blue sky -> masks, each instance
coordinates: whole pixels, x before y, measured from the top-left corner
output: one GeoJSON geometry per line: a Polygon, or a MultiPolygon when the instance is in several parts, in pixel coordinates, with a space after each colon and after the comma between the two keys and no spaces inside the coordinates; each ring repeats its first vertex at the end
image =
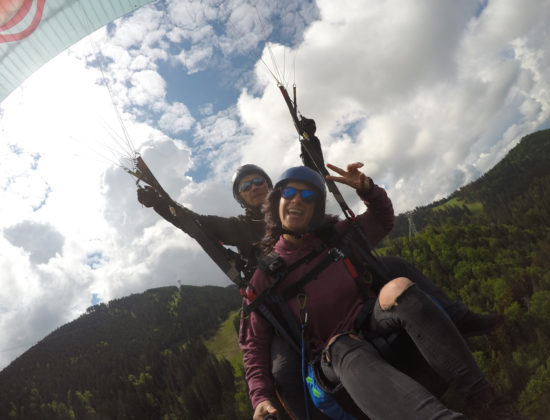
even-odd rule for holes
{"type": "MultiPolygon", "coordinates": [[[[276,179],[283,170],[300,163],[297,138],[285,104],[267,67],[274,71],[276,64],[289,87],[296,82],[301,113],[316,120],[326,162],[344,166],[353,161],[363,161],[365,173],[386,188],[398,214],[442,198],[492,168],[525,135],[550,126],[550,52],[547,24],[550,19],[549,0],[527,1],[519,9],[514,1],[440,0],[407,3],[397,0],[246,1],[166,0],[146,6],[75,44],[35,72],[0,105],[0,279],[0,344],[0,369],[55,328],[79,316],[90,305],[161,286],[182,284],[228,284],[220,271],[185,233],[177,230],[137,202],[135,181],[116,164],[132,151],[121,141],[123,129],[173,199],[202,214],[236,215],[242,211],[231,195],[231,175],[241,163],[257,163],[276,179]],[[98,56],[104,57],[104,77],[97,67],[98,56]],[[109,95],[103,77],[107,79],[113,95],[109,95]],[[264,29],[271,49],[266,48],[264,29]]],[[[342,190],[356,214],[363,207],[352,191],[342,190]]],[[[337,205],[329,199],[327,210],[338,214],[337,205]]]]}

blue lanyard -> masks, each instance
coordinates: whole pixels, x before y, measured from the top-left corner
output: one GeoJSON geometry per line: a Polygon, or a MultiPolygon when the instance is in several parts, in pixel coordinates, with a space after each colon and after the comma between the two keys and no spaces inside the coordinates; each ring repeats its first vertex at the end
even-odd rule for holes
{"type": "Polygon", "coordinates": [[[307,312],[305,308],[306,306],[306,296],[303,292],[297,295],[300,316],[301,334],[301,349],[302,377],[304,398],[305,408],[306,420],[310,420],[309,406],[308,393],[308,389],[306,379],[308,373],[307,370],[307,357],[306,353],[305,332],[307,324],[307,312]]]}

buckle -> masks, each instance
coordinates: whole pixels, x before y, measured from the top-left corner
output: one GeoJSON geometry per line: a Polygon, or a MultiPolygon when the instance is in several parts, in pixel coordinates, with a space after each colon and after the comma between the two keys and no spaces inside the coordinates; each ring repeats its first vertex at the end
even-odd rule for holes
{"type": "Polygon", "coordinates": [[[328,252],[329,255],[335,262],[340,260],[344,258],[345,256],[343,252],[338,248],[331,248],[328,252]]]}

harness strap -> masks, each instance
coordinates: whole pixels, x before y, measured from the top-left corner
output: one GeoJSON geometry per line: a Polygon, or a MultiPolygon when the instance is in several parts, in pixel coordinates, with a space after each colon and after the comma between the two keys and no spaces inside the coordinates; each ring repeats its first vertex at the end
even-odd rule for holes
{"type": "Polygon", "coordinates": [[[291,344],[294,349],[300,353],[298,345],[301,339],[300,332],[296,321],[285,299],[287,299],[296,295],[302,290],[304,286],[316,277],[333,262],[342,258],[343,254],[334,247],[329,252],[326,258],[298,282],[287,288],[281,293],[272,293],[272,288],[266,289],[253,301],[242,310],[246,317],[253,311],[257,309],[286,340],[291,344]],[[287,329],[265,305],[265,301],[272,303],[278,307],[286,325],[287,329]]]}
{"type": "Polygon", "coordinates": [[[257,307],[257,309],[266,319],[282,336],[292,347],[296,351],[300,354],[300,348],[296,342],[293,338],[275,316],[269,309],[266,305],[262,304],[257,307]]]}
{"type": "MultiPolygon", "coordinates": [[[[299,343],[300,337],[298,327],[291,311],[285,301],[299,293],[308,283],[314,279],[333,262],[343,259],[346,266],[363,294],[366,295],[366,290],[360,287],[360,278],[353,266],[352,262],[338,247],[331,248],[325,258],[298,282],[279,293],[273,291],[281,281],[292,271],[301,265],[310,261],[326,249],[329,245],[324,242],[312,251],[289,266],[287,266],[277,253],[272,252],[260,260],[258,268],[263,272],[274,279],[273,283],[258,295],[254,294],[249,295],[250,304],[243,307],[243,316],[248,316],[255,310],[259,310],[270,323],[293,345],[299,343]],[[264,303],[273,303],[278,307],[287,325],[287,329],[277,320],[275,315],[267,307],[264,303]]],[[[341,243],[347,248],[352,241],[353,229],[349,229],[344,232],[335,235],[333,239],[328,242],[331,244],[341,243]]],[[[348,249],[343,250],[347,253],[348,249]]]]}
{"type": "Polygon", "coordinates": [[[297,349],[298,343],[300,343],[302,333],[301,332],[299,326],[294,317],[294,315],[286,303],[281,295],[276,294],[269,297],[272,303],[277,306],[288,328],[287,334],[292,337],[295,344],[297,349]]]}
{"type": "MultiPolygon", "coordinates": [[[[368,286],[371,282],[367,279],[367,275],[372,281],[372,275],[370,271],[370,267],[366,265],[356,258],[356,257],[352,249],[344,256],[344,263],[349,273],[352,277],[365,300],[369,299],[368,286]]],[[[345,250],[349,250],[349,246],[351,242],[351,234],[348,234],[342,238],[342,248],[345,250]]]]}
{"type": "MultiPolygon", "coordinates": [[[[242,309],[245,316],[257,309],[295,350],[299,352],[300,334],[299,327],[286,301],[300,292],[307,284],[313,280],[332,263],[343,259],[346,267],[365,299],[365,303],[354,321],[354,330],[359,331],[372,312],[376,300],[368,297],[367,289],[361,281],[364,277],[364,272],[372,270],[376,273],[378,278],[384,283],[389,279],[386,269],[371,253],[369,248],[365,249],[358,246],[353,247],[360,255],[359,259],[365,261],[366,264],[358,264],[356,255],[350,251],[350,245],[354,242],[352,237],[355,232],[363,233],[354,222],[351,222],[349,231],[336,235],[335,240],[329,241],[333,244],[339,242],[342,249],[334,247],[329,250],[325,258],[297,282],[278,293],[274,292],[275,287],[293,270],[299,266],[310,261],[327,247],[327,245],[320,246],[288,267],[275,251],[270,253],[260,261],[259,268],[275,280],[272,284],[242,309]],[[279,321],[274,313],[266,306],[266,302],[276,305],[286,325],[279,321]],[[358,272],[357,267],[365,268],[358,272]]],[[[385,358],[391,358],[391,348],[383,337],[373,333],[368,338],[385,358]]]]}
{"type": "Polygon", "coordinates": [[[246,317],[247,316],[272,296],[274,296],[273,290],[289,273],[299,266],[310,261],[322,252],[327,247],[324,243],[314,249],[309,253],[289,266],[287,266],[278,254],[274,252],[271,252],[259,261],[258,269],[275,279],[274,281],[269,287],[265,289],[257,296],[254,295],[254,299],[250,299],[251,303],[242,309],[246,317]]]}
{"type": "Polygon", "coordinates": [[[351,223],[353,230],[353,232],[358,234],[361,240],[367,247],[357,246],[353,248],[360,254],[360,259],[366,262],[369,267],[383,284],[387,283],[390,279],[390,275],[386,267],[373,255],[372,251],[365,234],[361,228],[354,222],[351,223]]]}
{"type": "Polygon", "coordinates": [[[368,298],[364,304],[354,321],[354,330],[359,332],[362,328],[364,323],[372,313],[377,298],[368,298]]]}
{"type": "Polygon", "coordinates": [[[320,263],[297,282],[283,290],[280,294],[284,300],[286,300],[298,294],[308,283],[314,279],[332,263],[338,261],[344,257],[342,251],[337,248],[331,248],[326,256],[320,263]]]}

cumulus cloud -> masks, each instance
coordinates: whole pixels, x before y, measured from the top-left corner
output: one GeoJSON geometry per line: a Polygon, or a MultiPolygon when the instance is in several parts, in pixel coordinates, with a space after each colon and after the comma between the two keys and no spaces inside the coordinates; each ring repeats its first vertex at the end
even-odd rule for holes
{"type": "MultiPolygon", "coordinates": [[[[497,2],[430,2],[400,6],[395,1],[375,2],[366,7],[358,1],[339,2],[318,1],[321,19],[312,23],[305,32],[303,42],[287,54],[297,56],[296,80],[299,106],[306,116],[315,117],[327,161],[344,165],[351,159],[363,161],[369,174],[388,189],[398,211],[404,211],[444,196],[488,170],[524,135],[535,130],[548,119],[548,50],[541,26],[548,8],[532,4],[524,11],[510,11],[511,5],[497,2]]],[[[284,165],[296,159],[296,148],[288,145],[288,120],[272,87],[267,84],[260,96],[242,94],[239,104],[243,120],[255,134],[251,148],[269,138],[268,153],[279,156],[284,165]],[[274,134],[265,129],[274,125],[283,127],[274,134]]],[[[273,46],[280,63],[284,56],[282,47],[273,46]]],[[[265,70],[258,66],[259,80],[265,80],[265,70]]],[[[264,60],[270,60],[266,50],[264,60]]]]}
{"type": "Polygon", "coordinates": [[[50,225],[25,221],[11,227],[4,229],[4,236],[15,246],[23,248],[29,255],[31,263],[36,264],[47,263],[51,258],[61,254],[65,238],[50,225]]]}
{"type": "Polygon", "coordinates": [[[159,121],[159,127],[163,130],[171,134],[177,134],[183,131],[187,131],[192,127],[194,120],[187,107],[182,103],[175,103],[166,107],[159,121]]]}
{"type": "Polygon", "coordinates": [[[164,79],[156,72],[152,70],[143,70],[132,74],[130,81],[131,85],[129,92],[129,97],[135,105],[142,106],[164,99],[166,88],[166,84],[164,79]]]}

